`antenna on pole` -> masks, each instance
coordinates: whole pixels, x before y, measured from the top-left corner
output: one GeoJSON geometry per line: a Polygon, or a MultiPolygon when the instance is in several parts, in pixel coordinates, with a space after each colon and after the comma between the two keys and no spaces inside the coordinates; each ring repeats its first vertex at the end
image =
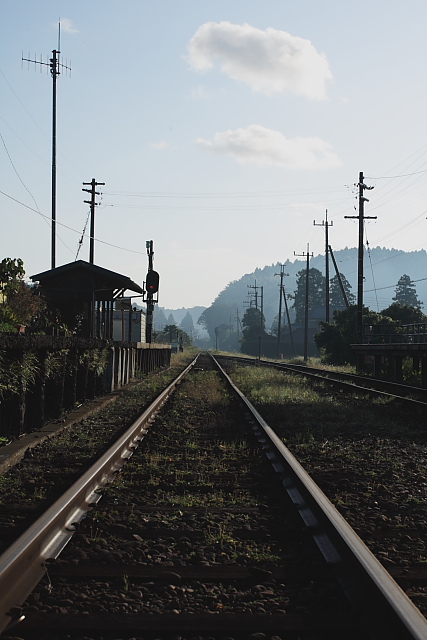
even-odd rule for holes
{"type": "Polygon", "coordinates": [[[61,63],[59,57],[60,51],[59,47],[60,41],[60,25],[59,23],[58,44],[58,50],[52,50],[52,56],[48,62],[43,62],[42,57],[39,61],[35,59],[25,58],[22,56],[21,61],[26,61],[35,65],[45,66],[49,67],[53,83],[52,110],[52,171],[51,186],[52,194],[51,201],[52,221],[51,244],[51,268],[54,269],[56,265],[56,84],[57,76],[63,71],[71,73],[71,65],[61,63]]]}

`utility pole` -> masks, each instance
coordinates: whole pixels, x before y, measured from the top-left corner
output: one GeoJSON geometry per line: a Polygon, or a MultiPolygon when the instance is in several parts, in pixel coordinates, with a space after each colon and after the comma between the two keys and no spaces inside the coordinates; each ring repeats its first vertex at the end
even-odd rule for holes
{"type": "MultiPolygon", "coordinates": [[[[307,244],[307,254],[296,254],[294,251],[294,255],[298,257],[306,257],[306,279],[305,302],[305,311],[304,334],[304,362],[307,362],[308,358],[308,329],[309,307],[309,261],[310,257],[309,248],[309,244],[307,244]]],[[[310,255],[313,257],[313,254],[310,255]]]]}
{"type": "Polygon", "coordinates": [[[282,288],[283,299],[285,304],[285,307],[287,318],[289,330],[293,353],[294,357],[296,354],[295,347],[293,337],[292,327],[291,324],[289,312],[285,290],[284,285],[282,288]]]}
{"type": "Polygon", "coordinates": [[[265,287],[261,286],[261,305],[260,322],[260,326],[259,347],[259,360],[263,354],[263,321],[264,315],[263,317],[264,301],[264,288],[265,287]]]}
{"type": "Polygon", "coordinates": [[[358,342],[360,345],[363,341],[363,282],[364,278],[363,267],[364,249],[363,244],[364,222],[365,219],[376,219],[376,216],[364,216],[364,203],[369,201],[363,194],[364,190],[373,190],[373,186],[368,187],[364,183],[364,178],[363,171],[359,173],[358,191],[359,209],[358,216],[343,216],[347,219],[358,219],[359,223],[358,246],[358,282],[357,305],[357,330],[358,342]]]}
{"type": "Polygon", "coordinates": [[[280,276],[279,303],[279,316],[278,320],[277,343],[277,357],[280,358],[280,352],[281,332],[281,328],[282,306],[282,300],[283,280],[285,275],[290,275],[284,273],[284,269],[285,265],[280,263],[280,273],[275,273],[274,276],[280,276]]]}
{"type": "Polygon", "coordinates": [[[338,269],[334,254],[333,253],[332,248],[329,244],[329,249],[337,277],[342,295],[347,309],[349,308],[349,303],[347,295],[343,285],[341,275],[338,269]]]}
{"type": "Polygon", "coordinates": [[[90,227],[90,240],[89,263],[94,265],[94,249],[95,227],[95,207],[99,205],[95,200],[95,196],[100,194],[100,192],[96,191],[96,187],[102,185],[106,184],[101,182],[97,183],[94,177],[90,183],[82,183],[87,186],[90,185],[92,189],[83,189],[81,190],[91,194],[91,201],[85,200],[83,201],[90,205],[91,218],[90,227]]]}
{"type": "Polygon", "coordinates": [[[294,344],[289,312],[283,281],[284,276],[288,276],[290,275],[284,272],[285,264],[280,264],[280,273],[273,274],[276,276],[280,276],[280,280],[279,313],[278,329],[277,350],[278,359],[280,356],[281,329],[282,305],[282,296],[284,301],[287,320],[289,329],[290,337],[292,345],[293,353],[295,356],[295,348],[294,344]]]}
{"type": "MultiPolygon", "coordinates": [[[[253,290],[253,294],[251,291],[248,295],[254,297],[255,299],[255,308],[258,309],[258,289],[260,288],[256,283],[256,279],[254,285],[247,285],[247,288],[253,290]]],[[[250,302],[250,306],[252,306],[252,299],[250,302]]]]}
{"type": "Polygon", "coordinates": [[[330,292],[329,269],[329,254],[328,249],[329,245],[328,232],[329,227],[334,225],[332,220],[329,224],[328,221],[328,212],[326,208],[325,220],[320,223],[313,222],[314,226],[321,226],[325,228],[325,262],[326,294],[326,299],[325,320],[328,324],[330,321],[330,292]]]}
{"type": "Polygon", "coordinates": [[[49,62],[43,62],[42,57],[39,60],[21,57],[21,61],[26,61],[35,65],[45,66],[49,67],[53,83],[52,110],[52,157],[51,180],[51,216],[52,220],[51,227],[51,268],[54,269],[56,265],[56,131],[57,127],[56,104],[56,88],[57,78],[61,71],[71,72],[71,67],[66,64],[61,63],[59,58],[60,50],[60,26],[59,24],[58,39],[58,49],[52,50],[52,58],[49,59],[49,62]]]}

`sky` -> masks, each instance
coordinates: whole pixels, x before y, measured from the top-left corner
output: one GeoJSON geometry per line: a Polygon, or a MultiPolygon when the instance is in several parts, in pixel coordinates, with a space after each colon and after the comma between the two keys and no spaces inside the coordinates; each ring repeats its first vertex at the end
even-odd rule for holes
{"type": "Polygon", "coordinates": [[[365,240],[370,245],[412,251],[426,248],[427,229],[426,42],[427,3],[423,0],[360,0],[356,5],[346,0],[125,0],[45,0],[41,2],[0,0],[0,257],[22,258],[28,277],[51,268],[52,79],[47,66],[22,61],[22,57],[47,63],[53,49],[60,49],[60,62],[72,70],[57,77],[57,217],[56,266],[89,258],[88,193],[81,191],[94,177],[99,183],[95,221],[95,264],[127,276],[142,286],[147,270],[146,240],[154,241],[154,267],[160,274],[159,304],[167,308],[209,306],[228,283],[267,265],[290,262],[308,251],[316,256],[324,252],[326,210],[329,223],[329,241],[334,250],[358,246],[358,222],[344,217],[358,214],[357,185],[361,171],[372,190],[366,192],[365,215],[377,218],[365,221],[365,240]]]}

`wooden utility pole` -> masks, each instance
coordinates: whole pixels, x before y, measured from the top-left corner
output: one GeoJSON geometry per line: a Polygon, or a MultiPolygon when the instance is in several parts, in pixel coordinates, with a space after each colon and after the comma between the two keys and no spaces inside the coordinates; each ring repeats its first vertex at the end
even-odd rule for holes
{"type": "Polygon", "coordinates": [[[347,219],[358,219],[359,222],[358,227],[359,231],[358,236],[358,281],[357,304],[357,335],[359,344],[363,343],[363,286],[364,274],[363,270],[364,248],[363,244],[364,222],[365,219],[376,219],[376,216],[364,216],[364,203],[369,201],[363,194],[364,190],[373,190],[373,186],[369,187],[364,184],[364,177],[363,172],[359,172],[359,181],[357,185],[358,189],[358,195],[359,205],[358,216],[343,216],[347,219]]]}
{"type": "Polygon", "coordinates": [[[325,220],[320,223],[313,222],[314,226],[321,226],[325,228],[325,270],[326,288],[325,316],[325,320],[328,324],[330,321],[330,292],[329,269],[329,264],[328,249],[329,245],[328,230],[330,226],[333,226],[333,221],[328,224],[328,212],[326,208],[325,220]]]}
{"type": "MultiPolygon", "coordinates": [[[[308,358],[308,330],[309,308],[309,261],[310,257],[309,248],[309,244],[307,244],[307,254],[296,254],[294,251],[294,255],[298,257],[306,257],[306,277],[305,300],[305,311],[304,334],[304,361],[307,362],[308,358]]],[[[310,255],[313,257],[313,254],[310,255]]]]}
{"type": "Polygon", "coordinates": [[[329,244],[329,250],[333,263],[338,281],[343,298],[345,304],[347,309],[349,308],[349,303],[348,299],[342,280],[341,275],[338,269],[338,268],[333,251],[331,246],[329,244]]]}
{"type": "Polygon", "coordinates": [[[84,200],[84,202],[90,205],[91,218],[90,227],[90,240],[89,263],[94,265],[94,249],[95,227],[95,207],[100,204],[95,201],[95,196],[100,194],[100,192],[96,191],[96,187],[101,185],[105,185],[105,183],[97,183],[94,177],[90,183],[83,183],[83,185],[91,186],[91,189],[83,189],[81,190],[91,194],[91,201],[84,200]]]}

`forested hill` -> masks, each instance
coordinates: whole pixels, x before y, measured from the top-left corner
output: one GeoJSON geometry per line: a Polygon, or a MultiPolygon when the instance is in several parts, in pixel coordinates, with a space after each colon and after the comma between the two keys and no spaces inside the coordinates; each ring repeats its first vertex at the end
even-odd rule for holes
{"type": "MultiPolygon", "coordinates": [[[[375,311],[382,310],[391,304],[397,282],[402,274],[407,274],[414,282],[419,299],[424,302],[423,309],[427,311],[427,254],[425,250],[411,252],[377,247],[364,252],[364,304],[375,311]]],[[[244,275],[238,280],[229,283],[217,297],[204,315],[209,318],[209,324],[216,326],[236,322],[237,312],[241,320],[248,305],[248,295],[254,292],[253,286],[263,287],[264,299],[264,314],[268,331],[278,311],[280,278],[276,275],[280,272],[280,263],[258,268],[252,273],[244,275]]],[[[352,292],[357,295],[357,272],[358,264],[357,248],[345,248],[334,253],[339,270],[347,279],[352,287],[352,292]]],[[[287,294],[293,294],[296,288],[297,273],[306,268],[306,260],[285,261],[285,272],[284,285],[287,294]]],[[[310,268],[315,268],[325,274],[325,255],[317,255],[310,260],[310,268]]],[[[336,274],[330,258],[330,279],[336,274]]],[[[292,305],[291,299],[288,305],[292,305]]]]}

